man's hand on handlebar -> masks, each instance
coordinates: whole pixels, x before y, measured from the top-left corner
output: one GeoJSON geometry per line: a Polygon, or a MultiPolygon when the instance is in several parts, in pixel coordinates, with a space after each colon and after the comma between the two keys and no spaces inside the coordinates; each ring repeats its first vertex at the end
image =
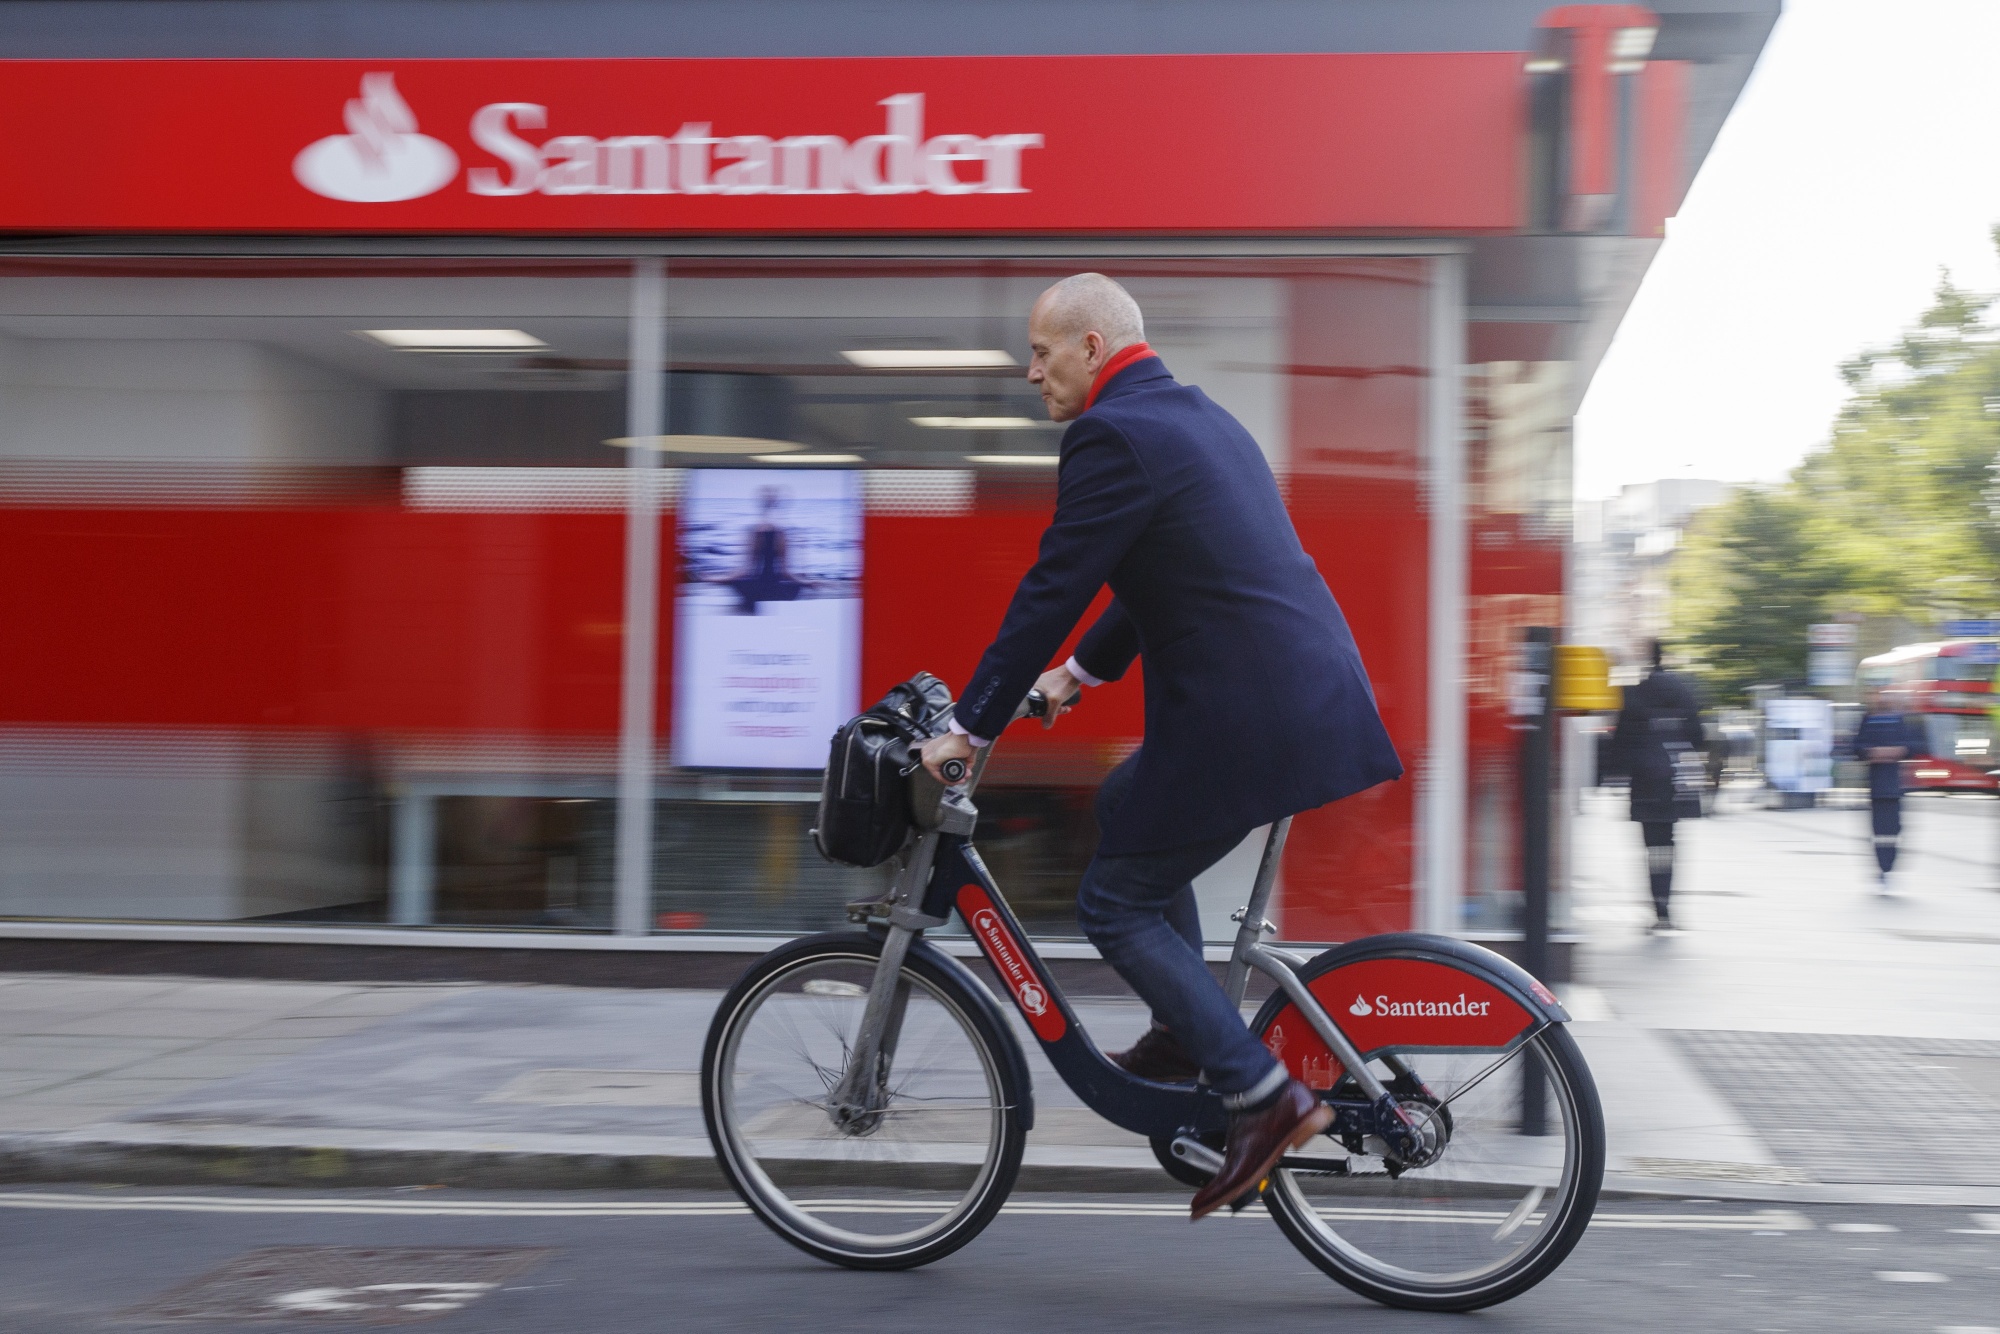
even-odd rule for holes
{"type": "Polygon", "coordinates": [[[1042,724],[1045,730],[1053,727],[1060,716],[1073,708],[1082,688],[1081,683],[1062,665],[1051,669],[1038,678],[1034,688],[1048,700],[1049,704],[1042,716],[1042,724]]]}
{"type": "Polygon", "coordinates": [[[946,776],[941,767],[948,761],[956,760],[969,765],[974,754],[974,748],[968,738],[962,734],[947,732],[938,735],[925,742],[920,751],[920,757],[924,767],[937,782],[948,786],[954,781],[946,776]]]}

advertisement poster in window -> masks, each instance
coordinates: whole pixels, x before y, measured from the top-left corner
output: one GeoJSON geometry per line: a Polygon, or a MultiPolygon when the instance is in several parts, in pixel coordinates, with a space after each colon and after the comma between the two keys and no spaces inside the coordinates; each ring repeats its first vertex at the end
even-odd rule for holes
{"type": "Polygon", "coordinates": [[[863,514],[859,473],[771,469],[690,469],[678,509],[680,573],[676,612],[673,737],[675,764],[692,768],[820,769],[832,731],[858,710],[863,514]]]}

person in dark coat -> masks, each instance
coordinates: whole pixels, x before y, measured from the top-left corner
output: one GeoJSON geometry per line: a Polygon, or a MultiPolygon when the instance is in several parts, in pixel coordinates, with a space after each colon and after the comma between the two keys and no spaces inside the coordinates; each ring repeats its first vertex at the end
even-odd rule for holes
{"type": "Polygon", "coordinates": [[[1099,794],[1100,844],[1078,891],[1078,917],[1086,935],[1151,1008],[1156,1025],[1131,1049],[1110,1058],[1141,1077],[1185,1080],[1203,1071],[1235,1114],[1221,1172],[1193,1200],[1195,1218],[1249,1190],[1284,1150],[1324,1125],[1323,1105],[1257,1041],[1206,966],[1192,882],[1258,827],[1400,776],[1402,770],[1344,616],[1297,536],[1262,451],[1240,423],[1196,388],[1179,384],[1144,341],[1141,311],[1123,287],[1102,275],[1082,274],[1057,284],[1040,297],[1030,318],[1031,371],[1053,420],[1071,422],[1061,442],[1055,514],[997,632],[957,703],[952,732],[927,742],[922,757],[932,771],[998,735],[1032,686],[1065,707],[1081,687],[1119,679],[1139,657],[1146,663],[1144,745],[1108,776],[1099,794]],[[1061,666],[1048,666],[1104,585],[1115,597],[1061,666]]]}
{"type": "Polygon", "coordinates": [[[1656,920],[1650,930],[1663,933],[1677,929],[1669,911],[1674,864],[1674,823],[1680,819],[1700,817],[1705,736],[1696,696],[1688,683],[1663,668],[1661,643],[1651,644],[1651,671],[1644,680],[1626,690],[1611,744],[1618,768],[1629,777],[1630,819],[1641,824],[1656,920]]]}
{"type": "Polygon", "coordinates": [[[1885,694],[1878,690],[1869,692],[1867,699],[1868,712],[1862,719],[1851,742],[1854,755],[1868,764],[1873,848],[1878,867],[1878,887],[1881,894],[1891,893],[1890,877],[1898,855],[1901,826],[1901,802],[1904,791],[1902,761],[1925,752],[1923,740],[1903,715],[1890,711],[1885,694]]]}

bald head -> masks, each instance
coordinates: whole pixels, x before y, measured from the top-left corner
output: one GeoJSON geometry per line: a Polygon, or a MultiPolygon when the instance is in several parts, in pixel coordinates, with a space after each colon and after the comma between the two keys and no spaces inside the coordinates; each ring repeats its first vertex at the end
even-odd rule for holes
{"type": "Polygon", "coordinates": [[[1143,318],[1138,304],[1120,284],[1100,273],[1082,273],[1063,279],[1043,292],[1030,313],[1029,334],[1032,358],[1027,379],[1039,389],[1052,421],[1068,421],[1082,411],[1096,376],[1110,358],[1122,349],[1144,340],[1143,318]]]}
{"type": "Polygon", "coordinates": [[[1122,285],[1107,276],[1092,271],[1067,277],[1047,289],[1037,301],[1037,311],[1044,316],[1052,333],[1075,338],[1093,330],[1101,334],[1110,353],[1144,340],[1143,317],[1139,305],[1122,285]]]}

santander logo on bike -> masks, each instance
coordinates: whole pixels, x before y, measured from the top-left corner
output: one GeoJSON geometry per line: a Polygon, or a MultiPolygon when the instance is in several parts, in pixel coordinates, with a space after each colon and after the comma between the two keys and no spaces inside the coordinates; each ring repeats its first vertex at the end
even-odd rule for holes
{"type": "Polygon", "coordinates": [[[975,914],[974,923],[984,939],[989,943],[1021,1005],[1030,1015],[1041,1016],[1047,1009],[1047,993],[1036,983],[1013,947],[1013,943],[1001,925],[996,914],[990,910],[980,910],[975,914]]]}
{"type": "MultiPolygon", "coordinates": [[[[490,158],[465,170],[465,190],[480,196],[521,196],[1026,194],[1022,155],[1045,144],[1041,133],[925,135],[923,92],[883,97],[884,131],[852,140],[826,133],[716,134],[710,121],[686,121],[673,133],[529,136],[550,126],[551,107],[529,101],[495,101],[479,107],[470,118],[468,138],[490,158]]],[[[303,149],[293,161],[294,176],[303,187],[326,198],[357,203],[400,202],[435,194],[459,176],[459,157],[447,144],[418,132],[416,114],[396,89],[392,73],[365,73],[360,96],[345,105],[346,134],[322,138],[303,149]]]]}
{"type": "Polygon", "coordinates": [[[1051,998],[1026,960],[991,901],[981,886],[969,885],[960,891],[960,902],[988,959],[1011,991],[1037,1037],[1049,1043],[1060,1039],[1068,1028],[1062,1012],[1051,1004],[1051,998]]]}
{"type": "Polygon", "coordinates": [[[1489,1014],[1491,1002],[1484,1000],[1468,1000],[1461,991],[1454,1000],[1393,1000],[1386,994],[1375,997],[1372,1006],[1366,997],[1357,995],[1347,1011],[1358,1018],[1379,1014],[1392,1017],[1439,1017],[1454,1016],[1481,1017],[1489,1014]]]}

